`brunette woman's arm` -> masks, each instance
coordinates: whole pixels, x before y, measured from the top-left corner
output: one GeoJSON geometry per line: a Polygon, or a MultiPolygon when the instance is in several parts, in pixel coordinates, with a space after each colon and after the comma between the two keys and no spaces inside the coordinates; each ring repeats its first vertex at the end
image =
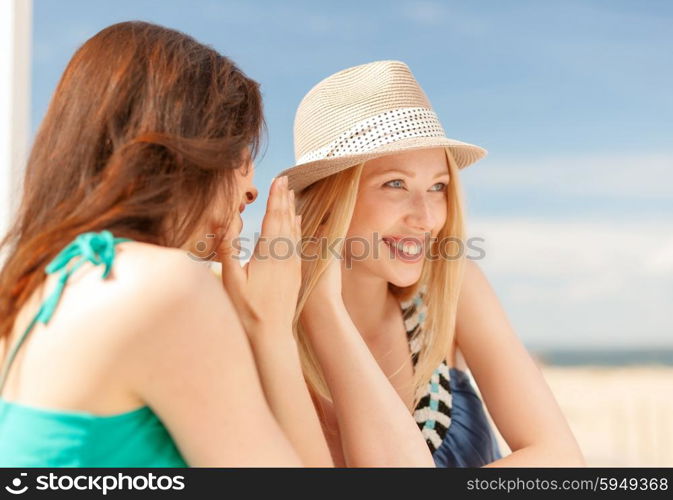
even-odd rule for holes
{"type": "Polygon", "coordinates": [[[265,397],[248,340],[232,303],[225,290],[205,267],[186,258],[183,252],[170,252],[141,264],[137,286],[121,293],[120,304],[111,304],[111,309],[124,311],[124,317],[128,324],[128,334],[120,335],[120,346],[110,346],[111,351],[118,353],[119,365],[125,366],[124,379],[131,391],[152,408],[167,428],[188,466],[213,467],[268,467],[307,466],[307,461],[302,458],[273,414],[265,397]]]}
{"type": "Polygon", "coordinates": [[[287,178],[275,179],[271,187],[260,240],[252,258],[243,271],[236,259],[229,258],[223,259],[223,283],[238,305],[239,314],[244,320],[245,327],[255,360],[265,395],[271,410],[306,466],[331,467],[333,463],[320,423],[303,375],[297,345],[291,328],[295,312],[301,277],[301,259],[295,250],[301,237],[300,223],[295,217],[293,192],[288,191],[287,178]],[[290,241],[293,248],[285,248],[290,241]],[[252,316],[248,307],[256,312],[252,316]],[[247,304],[240,300],[245,297],[247,304]]]}
{"type": "Polygon", "coordinates": [[[275,417],[304,463],[308,467],[330,467],[334,466],[318,417],[302,373],[297,345],[291,333],[291,327],[286,327],[286,333],[279,335],[278,328],[274,327],[272,331],[257,331],[251,345],[257,368],[268,403],[275,417]]]}

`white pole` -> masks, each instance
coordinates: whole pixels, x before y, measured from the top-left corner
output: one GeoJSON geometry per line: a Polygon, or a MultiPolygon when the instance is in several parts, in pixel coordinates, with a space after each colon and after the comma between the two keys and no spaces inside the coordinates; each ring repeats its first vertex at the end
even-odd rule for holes
{"type": "Polygon", "coordinates": [[[0,236],[4,236],[17,208],[21,191],[21,182],[28,151],[30,130],[29,120],[30,108],[30,82],[32,19],[32,0],[0,0],[0,236]]]}

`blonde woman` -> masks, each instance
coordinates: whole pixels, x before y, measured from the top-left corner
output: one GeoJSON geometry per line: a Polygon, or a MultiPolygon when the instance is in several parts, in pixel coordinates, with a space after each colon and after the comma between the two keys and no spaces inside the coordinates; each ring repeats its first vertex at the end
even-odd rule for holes
{"type": "Polygon", "coordinates": [[[317,84],[303,99],[295,116],[295,166],[282,172],[297,195],[297,212],[303,216],[304,261],[295,328],[300,346],[303,366],[336,466],[576,466],[584,464],[579,448],[539,370],[511,328],[491,286],[475,262],[467,259],[459,170],[485,156],[485,149],[446,137],[428,99],[404,62],[380,61],[340,71],[317,84]],[[471,372],[491,415],[513,453],[503,459],[481,402],[471,383],[471,372]]]}

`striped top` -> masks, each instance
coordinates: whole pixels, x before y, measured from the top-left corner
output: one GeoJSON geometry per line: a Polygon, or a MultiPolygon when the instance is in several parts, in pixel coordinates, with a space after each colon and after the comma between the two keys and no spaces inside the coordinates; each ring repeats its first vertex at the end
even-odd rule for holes
{"type": "MultiPolygon", "coordinates": [[[[481,400],[472,385],[470,376],[465,372],[449,365],[443,360],[432,375],[424,394],[419,401],[414,412],[414,417],[433,455],[437,467],[480,467],[501,458],[496,438],[491,428],[481,400]]],[[[424,292],[420,291],[412,300],[400,302],[414,368],[417,362],[422,343],[422,327],[427,315],[427,307],[423,300],[424,292]]]]}

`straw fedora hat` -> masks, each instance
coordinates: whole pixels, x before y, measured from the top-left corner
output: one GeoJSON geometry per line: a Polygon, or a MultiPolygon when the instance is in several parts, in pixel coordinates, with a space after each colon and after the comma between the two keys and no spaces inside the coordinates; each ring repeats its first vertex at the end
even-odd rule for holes
{"type": "Polygon", "coordinates": [[[459,168],[463,168],[486,156],[487,151],[481,147],[446,137],[444,130],[426,95],[405,63],[391,59],[360,65],[337,72],[318,83],[304,96],[296,112],[294,127],[295,165],[277,175],[287,175],[289,187],[297,193],[318,180],[368,160],[403,151],[440,147],[448,147],[459,168]]]}

